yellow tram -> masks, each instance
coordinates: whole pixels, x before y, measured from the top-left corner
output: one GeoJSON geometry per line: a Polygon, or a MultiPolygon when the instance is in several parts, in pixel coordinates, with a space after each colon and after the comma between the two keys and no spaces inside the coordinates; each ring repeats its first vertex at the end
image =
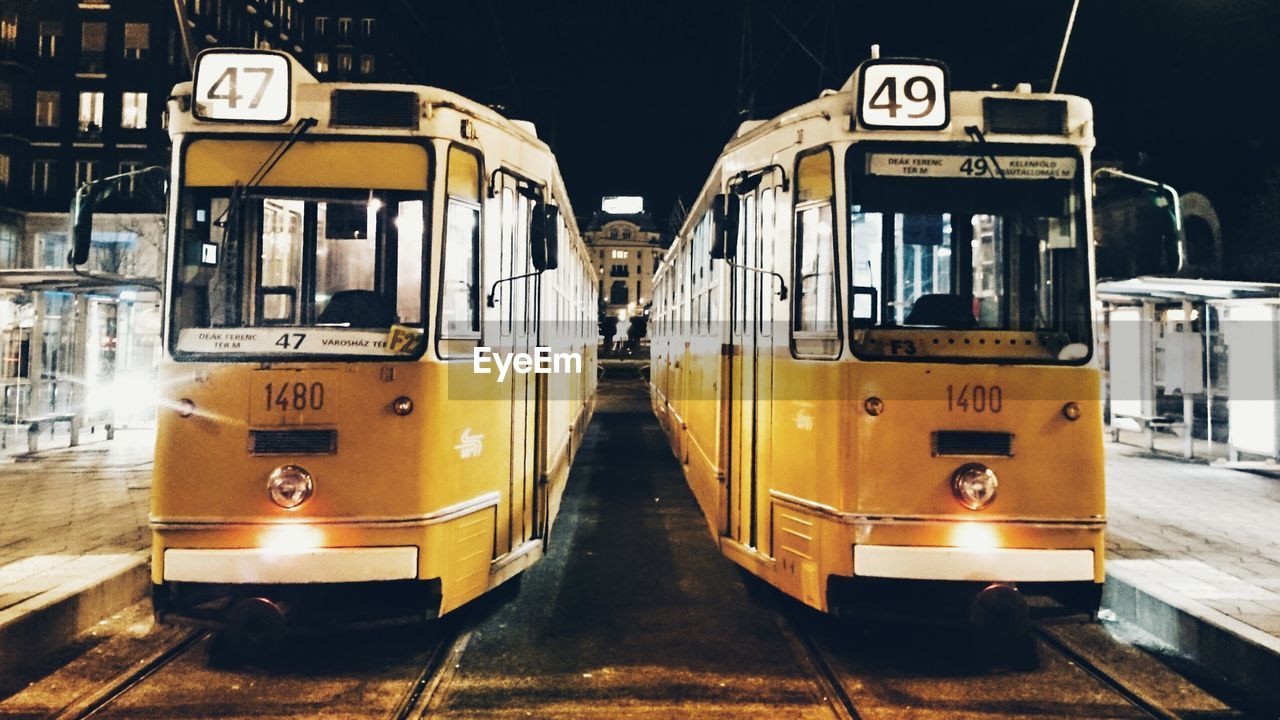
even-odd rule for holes
{"type": "Polygon", "coordinates": [[[154,602],[157,614],[221,623],[231,618],[262,630],[292,622],[345,622],[396,614],[428,618],[444,614],[511,579],[542,557],[574,454],[594,409],[596,281],[553,156],[529,123],[513,121],[458,95],[430,87],[320,83],[288,55],[266,51],[210,50],[198,57],[194,81],[176,86],[168,108],[173,147],[165,344],[152,506],[154,602]],[[538,358],[551,350],[580,363],[561,372],[488,373],[476,358],[515,354],[538,358]]]}
{"type": "Polygon", "coordinates": [[[927,60],[872,59],[861,66],[843,87],[767,121],[745,122],[725,147],[655,279],[651,402],[723,553],[747,570],[814,608],[837,613],[873,608],[916,617],[951,607],[980,608],[984,591],[1056,594],[1078,607],[1096,608],[1102,586],[1105,514],[1099,371],[1092,352],[1093,290],[1090,154],[1094,141],[1091,105],[1083,98],[1029,91],[951,91],[945,65],[927,60]]]}

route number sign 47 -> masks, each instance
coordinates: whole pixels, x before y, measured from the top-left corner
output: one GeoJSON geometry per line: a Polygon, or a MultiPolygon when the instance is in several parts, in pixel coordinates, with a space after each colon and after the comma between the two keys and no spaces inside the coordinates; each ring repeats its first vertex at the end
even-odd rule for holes
{"type": "Polygon", "coordinates": [[[194,81],[194,111],[197,118],[203,120],[242,122],[281,123],[290,117],[291,90],[290,63],[285,55],[272,52],[211,50],[203,53],[197,58],[194,81]]]}
{"type": "Polygon", "coordinates": [[[863,127],[874,129],[938,130],[946,127],[949,122],[949,94],[947,69],[942,64],[930,61],[914,60],[873,60],[861,65],[858,92],[858,117],[863,127]]]}

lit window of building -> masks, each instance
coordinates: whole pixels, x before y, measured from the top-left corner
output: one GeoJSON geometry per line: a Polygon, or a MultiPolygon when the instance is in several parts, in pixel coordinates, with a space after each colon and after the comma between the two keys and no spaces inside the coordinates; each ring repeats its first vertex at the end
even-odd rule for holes
{"type": "Polygon", "coordinates": [[[81,48],[82,52],[100,54],[105,52],[106,40],[106,23],[100,22],[86,22],[82,24],[82,37],[81,48]]]}
{"type": "Polygon", "coordinates": [[[0,47],[12,48],[16,45],[18,29],[18,16],[14,13],[7,13],[0,16],[0,47]]]}
{"type": "Polygon", "coordinates": [[[10,181],[11,159],[9,155],[5,154],[0,154],[0,188],[8,188],[10,181]]]}
{"type": "Polygon", "coordinates": [[[7,83],[0,83],[0,119],[7,120],[10,118],[12,111],[12,87],[7,83]]]}
{"type": "Polygon", "coordinates": [[[58,127],[60,123],[60,92],[50,90],[38,90],[36,96],[35,126],[40,127],[58,127]]]}
{"type": "Polygon", "coordinates": [[[32,181],[31,188],[32,194],[41,197],[49,195],[55,187],[55,161],[48,159],[37,159],[32,162],[32,181]]]}
{"type": "Polygon", "coordinates": [[[337,54],[337,70],[341,73],[350,73],[352,66],[352,58],[350,54],[344,53],[337,54]]]}
{"type": "Polygon", "coordinates": [[[145,129],[147,125],[147,94],[143,92],[124,92],[122,96],[122,112],[121,127],[128,129],[145,129]]]}
{"type": "Polygon", "coordinates": [[[315,53],[314,58],[314,69],[316,73],[321,74],[329,72],[330,66],[329,53],[315,53]]]}
{"type": "Polygon", "coordinates": [[[360,73],[364,75],[372,75],[375,71],[375,56],[366,54],[361,56],[360,61],[360,73]]]}
{"type": "Polygon", "coordinates": [[[75,180],[77,188],[87,183],[91,182],[98,177],[98,162],[91,160],[81,160],[76,162],[75,169],[75,180]]]}
{"type": "Polygon", "coordinates": [[[338,35],[339,39],[344,40],[350,40],[352,27],[352,18],[339,18],[337,23],[338,35]]]}
{"type": "Polygon", "coordinates": [[[629,257],[628,250],[621,250],[615,249],[611,251],[611,255],[612,259],[620,259],[624,260],[629,257]]]}
{"type": "Polygon", "coordinates": [[[62,33],[62,23],[54,21],[41,21],[39,25],[39,30],[37,50],[40,58],[53,58],[57,56],[58,47],[62,33]]]}
{"type": "Polygon", "coordinates": [[[139,60],[147,58],[149,50],[150,26],[146,23],[126,23],[124,33],[124,56],[128,59],[139,60]]]}
{"type": "Polygon", "coordinates": [[[138,176],[129,174],[137,171],[144,167],[143,163],[136,161],[123,161],[119,163],[119,174],[125,177],[120,178],[118,182],[118,188],[125,196],[131,196],[136,193],[138,176]]]}
{"type": "Polygon", "coordinates": [[[99,132],[102,128],[103,120],[103,92],[84,91],[79,94],[79,130],[83,133],[99,132]]]}
{"type": "Polygon", "coordinates": [[[376,28],[376,20],[373,18],[362,18],[361,22],[362,30],[362,36],[366,38],[370,38],[374,35],[376,28]]]}
{"type": "Polygon", "coordinates": [[[317,38],[321,38],[325,36],[327,32],[329,17],[321,16],[316,17],[314,26],[315,30],[315,35],[317,38]]]}

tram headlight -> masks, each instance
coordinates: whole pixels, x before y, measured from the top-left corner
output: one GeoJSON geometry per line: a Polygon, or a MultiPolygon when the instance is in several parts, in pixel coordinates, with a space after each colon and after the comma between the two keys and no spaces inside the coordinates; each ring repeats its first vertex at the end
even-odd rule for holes
{"type": "Polygon", "coordinates": [[[286,509],[295,509],[312,496],[314,489],[314,482],[312,476],[304,468],[294,465],[286,465],[277,468],[270,474],[267,485],[270,499],[279,506],[286,509]]]}
{"type": "Polygon", "coordinates": [[[1081,416],[1081,408],[1078,403],[1071,401],[1064,404],[1061,411],[1064,418],[1070,421],[1077,421],[1081,416]]]}
{"type": "Polygon", "coordinates": [[[979,510],[986,508],[993,502],[997,494],[998,482],[996,474],[989,468],[979,463],[969,463],[957,469],[952,478],[952,491],[957,500],[968,509],[979,510]]]}

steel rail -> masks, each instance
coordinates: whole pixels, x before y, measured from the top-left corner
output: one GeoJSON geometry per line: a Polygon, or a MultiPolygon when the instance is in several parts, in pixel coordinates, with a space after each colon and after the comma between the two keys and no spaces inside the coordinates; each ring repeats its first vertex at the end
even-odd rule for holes
{"type": "Polygon", "coordinates": [[[798,661],[807,669],[817,685],[823,700],[838,720],[860,720],[860,715],[838,676],[825,657],[805,631],[801,629],[786,611],[780,608],[774,607],[772,613],[781,633],[798,661]]]}
{"type": "Polygon", "coordinates": [[[471,635],[470,631],[462,632],[460,623],[454,620],[431,652],[414,681],[400,701],[387,716],[391,720],[407,720],[424,717],[434,702],[439,700],[439,691],[447,686],[457,669],[457,660],[465,649],[471,635]]]}
{"type": "Polygon", "coordinates": [[[112,680],[67,706],[51,717],[57,720],[79,720],[90,717],[141,683],[210,635],[211,630],[200,628],[182,635],[162,649],[152,654],[138,665],[115,676],[112,680]]]}
{"type": "Polygon", "coordinates": [[[1181,716],[1152,699],[1146,697],[1112,674],[1106,671],[1082,652],[1071,647],[1040,627],[1035,627],[1031,630],[1033,636],[1078,667],[1095,680],[1112,690],[1149,717],[1159,720],[1180,720],[1181,716]]]}

